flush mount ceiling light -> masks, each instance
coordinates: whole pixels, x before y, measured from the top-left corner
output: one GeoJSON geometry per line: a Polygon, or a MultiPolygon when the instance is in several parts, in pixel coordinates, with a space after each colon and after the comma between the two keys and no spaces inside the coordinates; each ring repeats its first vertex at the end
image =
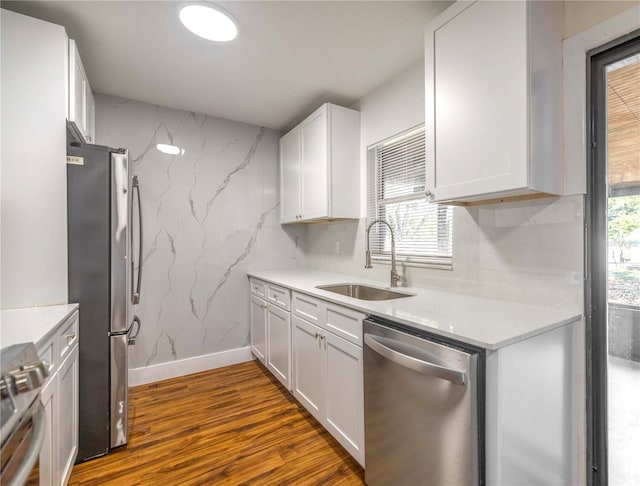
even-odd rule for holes
{"type": "Polygon", "coordinates": [[[181,148],[174,145],[164,144],[157,144],[156,147],[160,152],[170,155],[177,155],[184,154],[185,150],[181,148]]]}
{"type": "Polygon", "coordinates": [[[231,15],[216,5],[208,3],[199,2],[184,4],[179,7],[179,17],[183,25],[190,31],[196,35],[211,41],[224,42],[232,40],[237,36],[238,30],[237,24],[231,15]]]}

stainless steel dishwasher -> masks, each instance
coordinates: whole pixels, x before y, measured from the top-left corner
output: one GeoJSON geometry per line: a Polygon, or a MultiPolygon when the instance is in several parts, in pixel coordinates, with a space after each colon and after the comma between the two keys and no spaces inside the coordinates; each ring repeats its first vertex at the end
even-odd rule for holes
{"type": "Polygon", "coordinates": [[[478,407],[484,401],[478,398],[483,389],[481,380],[484,357],[481,351],[452,343],[436,342],[428,335],[382,319],[371,317],[364,321],[364,402],[365,424],[365,479],[368,486],[408,486],[479,485],[483,483],[483,450],[481,446],[483,431],[483,414],[478,407]]]}

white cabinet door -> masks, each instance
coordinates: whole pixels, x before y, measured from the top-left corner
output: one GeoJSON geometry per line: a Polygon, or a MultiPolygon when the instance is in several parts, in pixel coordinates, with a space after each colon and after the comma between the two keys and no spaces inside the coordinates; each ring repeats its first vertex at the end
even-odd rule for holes
{"type": "Polygon", "coordinates": [[[69,74],[68,78],[69,94],[68,120],[74,129],[75,135],[80,137],[87,143],[95,143],[95,99],[90,85],[76,44],[74,40],[70,39],[68,43],[69,61],[69,74]]]}
{"type": "Polygon", "coordinates": [[[314,221],[326,219],[347,219],[361,217],[360,202],[360,117],[358,111],[325,103],[284,136],[280,141],[281,223],[314,221]]]}
{"type": "Polygon", "coordinates": [[[87,79],[82,61],[79,54],[77,46],[74,40],[70,38],[69,43],[69,87],[70,91],[69,98],[69,122],[73,123],[80,134],[84,135],[86,132],[86,90],[87,79]]]}
{"type": "Polygon", "coordinates": [[[301,135],[301,213],[304,220],[326,217],[330,216],[329,199],[329,182],[328,155],[327,151],[329,142],[328,138],[327,105],[325,104],[304,121],[300,125],[301,135]]]}
{"type": "Polygon", "coordinates": [[[58,381],[55,375],[48,382],[42,390],[40,398],[45,411],[45,435],[39,458],[39,482],[40,486],[49,486],[58,484],[58,460],[57,456],[58,448],[56,441],[59,434],[57,432],[59,412],[57,391],[58,387],[58,381]]]}
{"type": "Polygon", "coordinates": [[[266,303],[257,297],[252,295],[250,298],[250,311],[251,333],[251,348],[252,352],[257,359],[266,365],[266,303]]]}
{"type": "Polygon", "coordinates": [[[476,2],[466,8],[462,4],[448,21],[435,30],[433,37],[433,89],[428,89],[428,103],[435,128],[435,140],[430,136],[427,141],[428,185],[436,200],[440,200],[521,188],[527,186],[527,71],[526,2],[476,2]]]}
{"type": "Polygon", "coordinates": [[[280,139],[280,174],[281,182],[280,186],[281,190],[281,223],[296,222],[299,218],[300,212],[300,129],[298,126],[280,139]]]}
{"type": "Polygon", "coordinates": [[[361,348],[329,332],[323,332],[326,357],[325,426],[347,451],[355,457],[364,466],[364,423],[363,400],[363,352],[361,348]]]}
{"type": "Polygon", "coordinates": [[[87,80],[86,87],[87,89],[85,94],[86,98],[86,111],[85,113],[86,119],[85,128],[86,126],[85,138],[88,143],[96,143],[95,138],[95,99],[92,91],[87,80]]]}
{"type": "Polygon", "coordinates": [[[291,368],[291,336],[290,313],[271,304],[267,304],[267,367],[286,388],[290,390],[291,388],[290,372],[291,368]]]}
{"type": "Polygon", "coordinates": [[[561,3],[528,1],[508,2],[479,1],[475,2],[457,2],[437,17],[426,29],[425,44],[425,67],[426,105],[425,117],[427,185],[432,201],[470,201],[529,194],[536,192],[560,194],[562,190],[561,129],[558,124],[561,119],[561,74],[562,18],[561,3]]]}
{"type": "Polygon", "coordinates": [[[292,341],[293,367],[293,394],[298,400],[319,422],[323,423],[324,401],[325,354],[322,347],[321,330],[320,328],[303,320],[296,316],[292,316],[292,324],[293,332],[292,341]]]}
{"type": "Polygon", "coordinates": [[[78,371],[78,346],[76,345],[61,365],[57,373],[58,383],[58,403],[59,407],[58,424],[57,463],[59,481],[54,484],[67,484],[77,455],[78,441],[78,371]]]}

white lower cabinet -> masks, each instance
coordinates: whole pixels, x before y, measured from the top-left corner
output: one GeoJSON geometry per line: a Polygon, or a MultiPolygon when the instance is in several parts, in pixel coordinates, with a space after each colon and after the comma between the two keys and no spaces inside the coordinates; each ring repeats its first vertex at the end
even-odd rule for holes
{"type": "Polygon", "coordinates": [[[54,438],[58,437],[56,416],[57,418],[59,414],[58,409],[57,379],[51,379],[43,388],[41,392],[41,399],[45,412],[45,435],[39,458],[39,477],[40,485],[52,485],[57,484],[56,465],[54,458],[57,450],[57,445],[54,441],[54,438]]]}
{"type": "Polygon", "coordinates": [[[293,394],[300,402],[340,443],[360,464],[364,465],[364,437],[362,348],[296,316],[292,316],[293,337],[292,341],[294,365],[293,380],[293,394]]]}
{"type": "Polygon", "coordinates": [[[57,452],[58,474],[61,484],[67,484],[77,455],[78,445],[78,428],[79,376],[78,345],[76,345],[64,361],[57,373],[58,383],[58,429],[57,452]]]}
{"type": "Polygon", "coordinates": [[[287,389],[291,390],[291,322],[290,313],[271,304],[267,304],[266,312],[267,328],[267,367],[287,389]]]}
{"type": "Polygon", "coordinates": [[[255,357],[266,366],[266,303],[261,299],[251,294],[250,298],[251,350],[255,357]]]}
{"type": "Polygon", "coordinates": [[[323,332],[326,358],[325,397],[325,426],[334,437],[364,466],[364,410],[363,389],[363,349],[329,332],[323,332]]]}
{"type": "Polygon", "coordinates": [[[364,314],[326,301],[257,279],[250,278],[251,349],[253,354],[335,438],[360,464],[364,466],[364,409],[363,376],[362,325],[364,314]]]}
{"type": "Polygon", "coordinates": [[[39,357],[49,362],[51,372],[41,392],[41,401],[45,410],[46,420],[44,441],[39,458],[39,486],[62,486],[67,485],[78,451],[79,381],[78,313],[77,312],[59,326],[54,336],[39,348],[39,357]]]}
{"type": "Polygon", "coordinates": [[[253,355],[269,369],[287,389],[291,391],[291,336],[290,293],[288,289],[251,278],[250,284],[250,312],[251,348],[253,355]]]}
{"type": "Polygon", "coordinates": [[[292,342],[294,363],[293,368],[294,381],[293,386],[293,394],[298,400],[318,421],[322,422],[321,412],[325,410],[323,404],[325,393],[326,357],[322,349],[322,343],[319,338],[322,329],[294,315],[292,319],[293,335],[292,342]]]}

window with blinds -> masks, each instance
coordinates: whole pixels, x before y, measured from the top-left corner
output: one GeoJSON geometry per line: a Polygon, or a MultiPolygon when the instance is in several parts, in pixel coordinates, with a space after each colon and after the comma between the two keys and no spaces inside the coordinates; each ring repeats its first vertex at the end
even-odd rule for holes
{"type": "MultiPolygon", "coordinates": [[[[396,255],[398,260],[410,265],[425,266],[451,267],[452,257],[452,208],[429,203],[426,196],[425,177],[425,140],[424,125],[420,125],[372,146],[368,147],[368,211],[367,226],[377,218],[389,223],[393,229],[396,241],[396,255]]],[[[388,227],[378,222],[370,230],[370,247],[373,260],[390,261],[391,237],[388,227]]]]}

